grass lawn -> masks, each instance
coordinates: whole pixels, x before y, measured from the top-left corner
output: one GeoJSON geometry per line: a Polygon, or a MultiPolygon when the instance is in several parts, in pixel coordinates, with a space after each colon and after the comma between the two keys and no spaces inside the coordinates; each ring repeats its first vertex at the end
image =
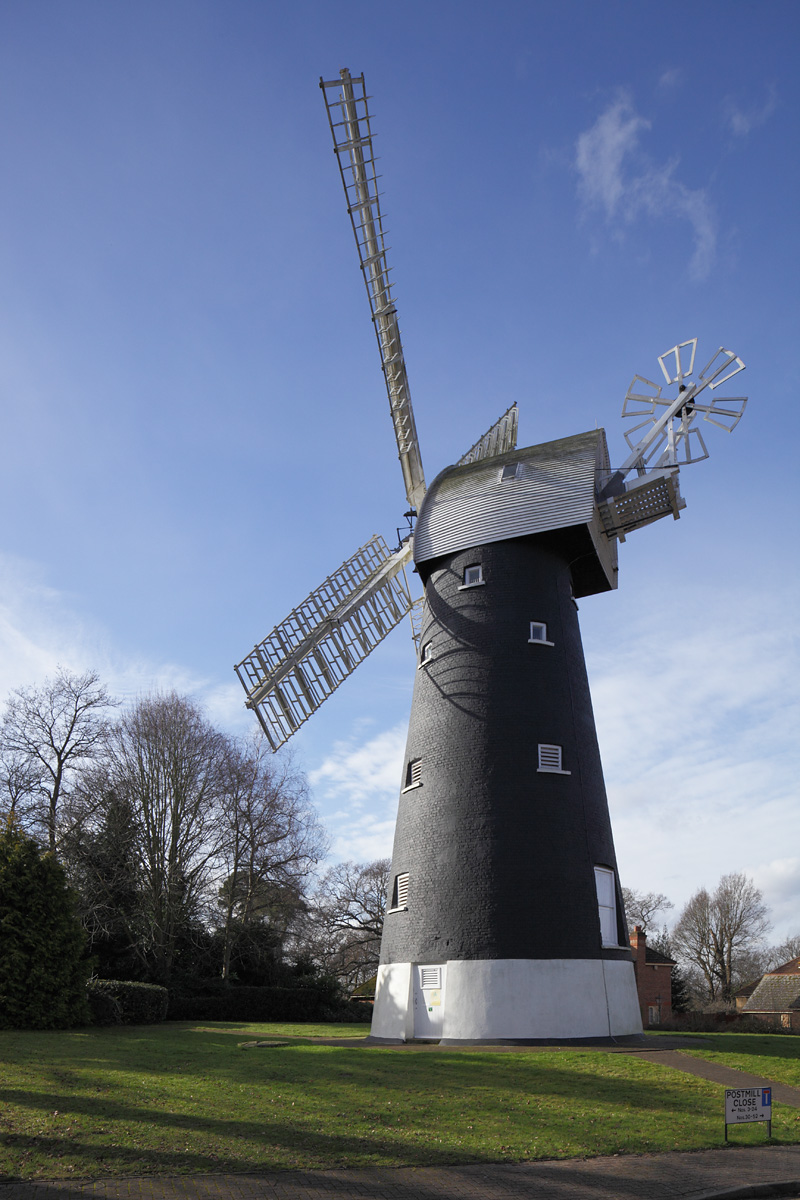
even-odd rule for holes
{"type": "MultiPolygon", "coordinates": [[[[577,1050],[498,1052],[467,1050],[417,1052],[386,1047],[324,1046],[309,1040],[312,1036],[363,1037],[367,1027],[170,1023],[166,1025],[0,1034],[0,1177],[49,1178],[366,1166],[435,1165],[701,1148],[721,1145],[724,1136],[722,1090],[719,1086],[624,1054],[577,1050]],[[288,1046],[241,1050],[242,1041],[287,1037],[288,1046]]],[[[798,1038],[713,1034],[714,1051],[724,1061],[780,1079],[779,1068],[796,1071],[798,1038]]],[[[800,1142],[800,1111],[774,1106],[773,1135],[781,1142],[800,1142]]],[[[765,1126],[748,1126],[731,1134],[737,1143],[764,1143],[765,1126]]]]}

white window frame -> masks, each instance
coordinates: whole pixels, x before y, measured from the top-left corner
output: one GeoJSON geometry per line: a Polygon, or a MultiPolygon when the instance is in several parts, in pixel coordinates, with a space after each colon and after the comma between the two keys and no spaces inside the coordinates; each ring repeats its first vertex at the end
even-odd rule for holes
{"type": "Polygon", "coordinates": [[[402,789],[401,794],[423,786],[422,775],[422,758],[409,760],[406,770],[406,784],[402,789]]]}
{"type": "Polygon", "coordinates": [[[618,947],[616,892],[616,883],[614,871],[608,867],[595,866],[594,869],[599,921],[601,934],[601,943],[603,947],[618,947]],[[607,903],[605,897],[601,893],[601,888],[608,891],[612,903],[607,903]]]}
{"type": "Polygon", "coordinates": [[[571,771],[563,770],[562,761],[563,750],[561,746],[550,744],[538,744],[538,762],[537,773],[544,773],[564,775],[571,775],[571,771]]]}
{"type": "Polygon", "coordinates": [[[410,877],[408,872],[403,872],[396,875],[393,882],[392,901],[392,907],[387,911],[392,912],[408,911],[408,901],[409,881],[410,877]]]}
{"type": "Polygon", "coordinates": [[[554,646],[554,642],[547,640],[547,627],[546,623],[538,621],[531,621],[529,624],[529,644],[535,644],[549,646],[554,646]],[[534,636],[534,630],[542,630],[542,637],[534,636]]]}
{"type": "Polygon", "coordinates": [[[501,482],[519,478],[521,473],[521,463],[519,462],[506,464],[501,468],[500,477],[501,482]]]}
{"type": "Polygon", "coordinates": [[[429,640],[422,645],[418,665],[418,669],[422,667],[432,660],[433,656],[433,642],[429,640]]]}
{"type": "Polygon", "coordinates": [[[485,585],[485,581],[483,575],[483,568],[481,563],[474,563],[466,566],[463,571],[462,582],[458,590],[462,590],[485,585]],[[467,582],[467,573],[472,571],[478,571],[478,576],[474,581],[467,582]]]}

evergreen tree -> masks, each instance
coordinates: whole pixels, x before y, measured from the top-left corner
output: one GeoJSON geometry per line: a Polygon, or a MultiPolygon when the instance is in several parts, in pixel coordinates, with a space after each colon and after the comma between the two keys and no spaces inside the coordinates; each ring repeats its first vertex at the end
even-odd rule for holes
{"type": "Polygon", "coordinates": [[[42,853],[36,842],[22,833],[14,822],[9,821],[0,834],[0,1028],[58,1028],[87,1023],[89,1018],[85,985],[88,964],[82,961],[84,938],[62,867],[50,853],[42,853]]]}

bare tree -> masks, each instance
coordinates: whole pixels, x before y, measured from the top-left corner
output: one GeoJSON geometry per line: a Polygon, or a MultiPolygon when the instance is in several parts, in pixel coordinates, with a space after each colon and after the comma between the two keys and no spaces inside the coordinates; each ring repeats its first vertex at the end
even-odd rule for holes
{"type": "Polygon", "coordinates": [[[382,859],[367,863],[344,862],[331,867],[323,877],[316,896],[309,933],[309,951],[325,969],[351,988],[371,978],[378,969],[380,943],[386,908],[390,860],[382,859]]]}
{"type": "Polygon", "coordinates": [[[82,774],[69,805],[69,820],[65,821],[60,840],[60,858],[66,870],[68,880],[78,898],[78,912],[88,939],[90,953],[97,958],[101,975],[110,967],[119,979],[142,973],[143,964],[136,951],[142,941],[138,840],[137,828],[127,799],[119,797],[110,786],[107,770],[105,764],[82,774]]]}
{"type": "Polygon", "coordinates": [[[622,894],[626,920],[630,931],[636,926],[641,926],[645,933],[649,932],[653,927],[656,914],[670,910],[674,907],[672,903],[664,894],[651,892],[645,893],[622,887],[622,894]]]}
{"type": "Polygon", "coordinates": [[[221,771],[226,742],[192,701],[174,693],[146,696],[122,716],[108,737],[106,760],[108,790],[124,808],[134,827],[140,929],[136,949],[150,976],[167,981],[171,973],[179,933],[197,912],[217,849],[221,771]]]}
{"type": "Polygon", "coordinates": [[[0,727],[0,757],[3,763],[2,782],[12,808],[19,809],[24,806],[45,835],[50,851],[55,853],[58,836],[59,805],[68,792],[77,770],[86,764],[99,749],[108,731],[110,709],[116,705],[94,671],[79,676],[59,667],[56,675],[38,687],[20,688],[11,694],[0,727]]]}
{"type": "Polygon", "coordinates": [[[770,948],[767,954],[767,964],[764,970],[771,970],[783,965],[796,958],[800,958],[800,933],[788,938],[780,945],[770,948]]]}
{"type": "Polygon", "coordinates": [[[713,895],[701,888],[685,906],[672,932],[672,944],[680,960],[702,972],[709,1000],[720,1000],[728,1004],[732,1002],[739,962],[747,962],[746,958],[757,946],[769,927],[768,911],[762,901],[761,893],[744,873],[733,873],[722,877],[713,895]]]}
{"type": "Polygon", "coordinates": [[[37,795],[38,773],[33,770],[26,758],[0,745],[0,817],[7,821],[18,823],[22,827],[27,827],[35,815],[35,800],[37,795]]]}
{"type": "Polygon", "coordinates": [[[277,945],[282,945],[290,924],[304,906],[302,899],[310,869],[324,856],[328,843],[309,799],[306,778],[295,769],[290,754],[273,755],[261,736],[246,743],[228,742],[221,769],[220,838],[219,855],[224,877],[218,893],[223,916],[223,978],[230,976],[232,954],[238,942],[254,930],[270,925],[277,945]]]}

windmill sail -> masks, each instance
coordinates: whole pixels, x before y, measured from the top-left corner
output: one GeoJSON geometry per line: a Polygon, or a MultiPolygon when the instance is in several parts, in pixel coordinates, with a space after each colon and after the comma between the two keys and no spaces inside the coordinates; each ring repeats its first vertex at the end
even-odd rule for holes
{"type": "Polygon", "coordinates": [[[391,553],[382,537],[375,535],[282,621],[235,669],[247,695],[246,706],[254,710],[273,750],[277,750],[313,713],[410,611],[412,604],[404,569],[412,554],[408,544],[391,553]]]}
{"type": "Polygon", "coordinates": [[[470,449],[458,462],[457,466],[464,466],[482,459],[496,456],[515,449],[517,441],[518,415],[518,406],[514,403],[501,417],[470,449]]]}
{"type": "Polygon", "coordinates": [[[418,510],[425,493],[425,483],[399,328],[389,275],[383,218],[380,208],[368,102],[363,75],[354,78],[343,68],[337,81],[320,80],[332,135],[371,309],[390,405],[408,502],[412,509],[418,510]]]}

